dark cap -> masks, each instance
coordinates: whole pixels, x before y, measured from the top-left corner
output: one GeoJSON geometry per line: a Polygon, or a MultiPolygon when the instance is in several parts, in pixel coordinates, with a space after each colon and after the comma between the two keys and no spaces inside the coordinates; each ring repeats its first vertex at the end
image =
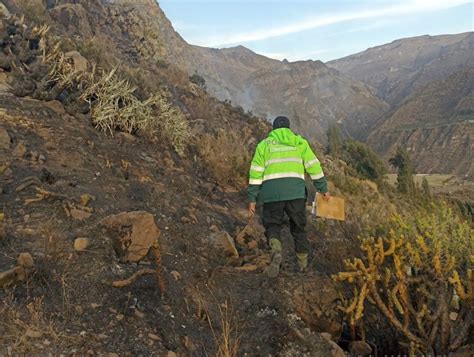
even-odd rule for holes
{"type": "Polygon", "coordinates": [[[273,129],[286,128],[290,128],[290,122],[288,118],[284,116],[279,116],[275,118],[273,122],[273,129]]]}

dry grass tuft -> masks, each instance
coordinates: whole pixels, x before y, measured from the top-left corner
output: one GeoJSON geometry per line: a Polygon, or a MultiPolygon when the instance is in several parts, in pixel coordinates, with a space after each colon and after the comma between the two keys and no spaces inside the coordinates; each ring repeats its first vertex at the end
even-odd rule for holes
{"type": "Polygon", "coordinates": [[[219,318],[219,330],[216,331],[209,314],[209,311],[206,311],[207,320],[212,332],[217,349],[216,356],[221,357],[233,357],[237,356],[240,344],[240,339],[238,335],[238,330],[235,319],[233,315],[233,311],[226,300],[226,302],[222,304],[218,304],[219,318]]]}
{"type": "Polygon", "coordinates": [[[44,304],[42,298],[35,298],[26,304],[26,308],[20,308],[16,305],[12,294],[10,294],[0,302],[0,330],[2,330],[2,339],[8,343],[11,347],[11,353],[26,353],[40,350],[52,344],[58,344],[65,336],[61,334],[51,321],[44,316],[44,304]]]}
{"type": "Polygon", "coordinates": [[[247,142],[251,137],[251,133],[245,130],[239,135],[232,131],[219,130],[215,135],[205,134],[201,137],[197,144],[198,151],[202,159],[206,164],[207,168],[217,182],[224,185],[230,185],[235,187],[242,188],[247,184],[247,176],[251,155],[247,142]]]}

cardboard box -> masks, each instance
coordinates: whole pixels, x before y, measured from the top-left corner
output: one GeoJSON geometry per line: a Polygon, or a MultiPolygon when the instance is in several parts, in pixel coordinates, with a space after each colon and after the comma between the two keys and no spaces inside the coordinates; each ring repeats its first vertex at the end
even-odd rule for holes
{"type": "Polygon", "coordinates": [[[316,207],[315,212],[316,216],[323,218],[329,219],[333,219],[343,221],[345,220],[345,203],[344,199],[337,197],[331,196],[329,200],[330,201],[326,201],[321,194],[317,194],[315,202],[316,207]]]}

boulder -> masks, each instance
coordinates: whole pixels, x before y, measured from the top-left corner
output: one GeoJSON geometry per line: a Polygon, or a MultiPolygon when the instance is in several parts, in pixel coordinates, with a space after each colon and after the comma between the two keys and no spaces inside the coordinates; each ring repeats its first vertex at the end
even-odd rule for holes
{"type": "Polygon", "coordinates": [[[233,238],[225,231],[220,231],[211,235],[211,240],[215,247],[221,250],[223,250],[226,256],[231,256],[238,257],[239,255],[234,242],[233,238]]]}
{"type": "Polygon", "coordinates": [[[49,15],[60,25],[71,34],[77,34],[82,36],[85,38],[92,36],[92,32],[90,24],[88,18],[88,14],[86,9],[80,4],[69,4],[65,4],[57,5],[49,11],[49,15]]]}
{"type": "Polygon", "coordinates": [[[63,105],[60,101],[56,100],[52,100],[47,102],[44,105],[54,111],[56,113],[60,115],[62,115],[66,114],[66,111],[63,105]]]}
{"type": "Polygon", "coordinates": [[[11,139],[8,133],[4,128],[0,128],[0,149],[4,149],[5,150],[10,148],[10,143],[11,139]]]}
{"type": "Polygon", "coordinates": [[[352,341],[349,345],[349,350],[353,355],[360,356],[368,356],[372,353],[372,349],[370,345],[364,341],[352,341]]]}
{"type": "Polygon", "coordinates": [[[107,229],[109,235],[113,241],[115,251],[122,262],[137,262],[146,256],[149,250],[159,238],[160,232],[155,223],[154,216],[148,212],[141,211],[123,212],[115,215],[111,215],[98,222],[107,229]]]}
{"type": "Polygon", "coordinates": [[[309,326],[316,332],[327,332],[336,340],[339,338],[342,331],[342,325],[337,321],[342,321],[342,313],[337,307],[339,296],[334,282],[328,277],[322,274],[309,274],[305,276],[290,276],[283,279],[279,279],[279,284],[282,284],[281,289],[285,291],[288,303],[291,309],[309,326]]]}
{"type": "Polygon", "coordinates": [[[71,51],[66,53],[65,54],[66,59],[70,59],[73,61],[74,67],[74,72],[86,72],[88,69],[88,62],[79,52],[75,51],[71,51]]]}

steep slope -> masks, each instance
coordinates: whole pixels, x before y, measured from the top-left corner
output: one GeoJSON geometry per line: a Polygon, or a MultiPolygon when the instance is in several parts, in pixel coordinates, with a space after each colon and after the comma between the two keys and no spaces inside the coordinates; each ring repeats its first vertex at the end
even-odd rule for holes
{"type": "Polygon", "coordinates": [[[190,73],[196,72],[205,78],[209,92],[222,100],[228,100],[262,116],[271,119],[278,115],[287,115],[295,120],[297,129],[309,137],[324,141],[326,131],[330,124],[339,123],[347,135],[364,140],[370,131],[374,122],[387,110],[388,106],[385,102],[375,97],[365,85],[329,68],[320,61],[281,62],[258,55],[242,46],[219,50],[196,47],[192,47],[179,64],[190,73]]]}
{"type": "MultiPolygon", "coordinates": [[[[242,46],[219,50],[189,45],[177,34],[157,3],[151,0],[129,1],[58,1],[48,1],[48,11],[44,15],[53,19],[62,33],[69,33],[80,37],[97,39],[111,47],[119,48],[131,61],[153,60],[162,64],[170,63],[184,69],[190,74],[198,73],[205,79],[208,92],[221,100],[229,100],[234,104],[270,119],[279,113],[299,118],[297,127],[305,136],[325,140],[325,131],[330,123],[339,122],[348,135],[364,140],[373,124],[387,109],[386,104],[374,96],[366,86],[326,67],[322,62],[306,62],[286,63],[274,60],[258,55],[242,46]],[[123,42],[126,33],[127,42],[123,42]]],[[[9,0],[10,4],[22,2],[18,0],[9,0]]]]}
{"type": "Polygon", "coordinates": [[[452,173],[472,178],[474,174],[474,165],[472,159],[474,152],[474,67],[453,74],[444,80],[434,82],[410,95],[368,138],[368,142],[372,145],[387,158],[393,154],[397,146],[407,147],[412,155],[420,173],[452,173]]]}
{"type": "Polygon", "coordinates": [[[430,82],[443,79],[455,72],[474,65],[474,33],[471,32],[453,35],[431,36],[422,36],[397,40],[385,45],[374,47],[362,52],[336,60],[328,62],[327,65],[340,71],[355,79],[359,80],[373,87],[378,96],[392,105],[396,105],[412,92],[423,87],[430,82]]]}

